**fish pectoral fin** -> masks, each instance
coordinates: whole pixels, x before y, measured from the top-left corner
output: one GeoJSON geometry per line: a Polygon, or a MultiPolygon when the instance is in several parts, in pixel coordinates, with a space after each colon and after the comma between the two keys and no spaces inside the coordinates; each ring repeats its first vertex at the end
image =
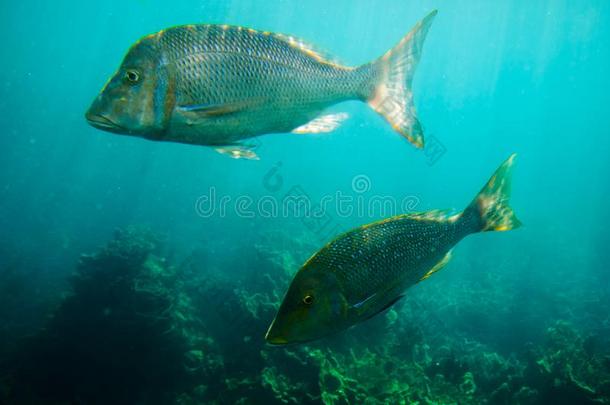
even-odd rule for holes
{"type": "Polygon", "coordinates": [[[342,123],[345,120],[350,116],[346,113],[337,113],[335,114],[329,114],[318,117],[307,123],[292,130],[292,133],[299,134],[303,134],[326,133],[331,132],[338,128],[342,123]]]}
{"type": "Polygon", "coordinates": [[[213,104],[195,104],[178,106],[177,110],[187,118],[187,122],[191,121],[194,122],[198,120],[207,118],[227,115],[250,109],[264,103],[264,100],[254,99],[233,102],[213,104]]]}
{"type": "Polygon", "coordinates": [[[229,145],[215,148],[217,152],[228,156],[234,159],[261,160],[259,157],[254,150],[255,146],[253,145],[238,144],[229,145]]]}
{"type": "Polygon", "coordinates": [[[352,308],[358,308],[362,307],[365,303],[373,298],[377,295],[377,293],[373,293],[373,294],[367,297],[352,305],[352,308]]]}
{"type": "Polygon", "coordinates": [[[428,278],[448,264],[450,260],[452,255],[452,251],[449,251],[438,263],[421,278],[418,282],[420,282],[428,278]]]}
{"type": "Polygon", "coordinates": [[[384,312],[394,305],[397,302],[405,296],[406,295],[402,294],[397,297],[393,299],[388,303],[382,307],[382,308],[368,316],[366,319],[369,319],[379,314],[384,312]]]}

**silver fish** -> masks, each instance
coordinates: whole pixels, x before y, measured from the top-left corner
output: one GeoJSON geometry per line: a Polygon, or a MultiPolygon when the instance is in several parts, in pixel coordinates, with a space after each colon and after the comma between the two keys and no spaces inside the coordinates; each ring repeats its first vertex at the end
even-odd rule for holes
{"type": "Polygon", "coordinates": [[[413,28],[397,45],[375,61],[358,67],[343,66],[295,37],[234,26],[218,25],[189,25],[170,28],[144,37],[131,47],[118,70],[109,80],[86,113],[86,120],[96,128],[112,132],[143,137],[152,140],[215,146],[219,152],[238,158],[257,158],[255,153],[241,140],[268,133],[316,133],[333,131],[346,118],[346,114],[321,114],[328,107],[342,101],[354,99],[366,102],[416,147],[423,147],[423,131],[416,117],[411,84],[428,29],[437,12],[433,11],[413,28]]]}

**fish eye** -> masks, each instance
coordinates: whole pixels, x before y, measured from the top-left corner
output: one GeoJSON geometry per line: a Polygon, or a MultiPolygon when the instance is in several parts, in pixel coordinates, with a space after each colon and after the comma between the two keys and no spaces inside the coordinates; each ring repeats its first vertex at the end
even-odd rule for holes
{"type": "Polygon", "coordinates": [[[303,299],[303,303],[306,305],[311,305],[313,303],[314,299],[314,297],[313,296],[308,294],[309,295],[305,295],[303,299]]]}
{"type": "Polygon", "coordinates": [[[138,71],[133,69],[130,69],[126,71],[125,76],[126,79],[129,83],[134,84],[140,81],[141,76],[140,75],[138,71]]]}

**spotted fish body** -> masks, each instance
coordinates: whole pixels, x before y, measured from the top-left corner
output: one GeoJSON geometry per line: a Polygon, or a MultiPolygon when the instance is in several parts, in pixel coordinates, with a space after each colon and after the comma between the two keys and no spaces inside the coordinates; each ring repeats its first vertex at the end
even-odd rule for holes
{"type": "Polygon", "coordinates": [[[444,259],[453,246],[468,234],[475,231],[473,225],[456,217],[451,218],[441,214],[424,214],[400,216],[352,230],[324,248],[306,264],[312,268],[322,268],[331,269],[342,288],[347,305],[352,309],[356,317],[373,315],[401,296],[405,290],[421,280],[444,259]]]}
{"type": "Polygon", "coordinates": [[[508,203],[510,188],[510,169],[515,156],[511,156],[496,172],[470,205],[461,213],[453,215],[440,211],[397,216],[351,230],[328,244],[310,258],[296,275],[267,334],[267,340],[273,345],[312,340],[344,329],[382,312],[403,296],[408,288],[425,279],[443,267],[449,261],[451,249],[461,240],[469,234],[490,230],[499,231],[512,229],[520,225],[508,203]],[[313,302],[306,305],[304,296],[313,302]]]}
{"type": "Polygon", "coordinates": [[[393,48],[377,60],[359,67],[343,66],[294,37],[233,26],[219,25],[189,25],[170,28],[145,37],[132,46],[120,67],[95,100],[85,116],[94,127],[113,132],[139,136],[154,140],[216,146],[235,145],[241,140],[266,133],[290,132],[303,133],[329,132],[338,126],[344,115],[321,116],[322,111],[331,105],[350,99],[362,100],[378,112],[400,133],[418,147],[423,146],[423,132],[417,119],[410,86],[426,34],[435,15],[435,10],[421,21],[393,48]]]}

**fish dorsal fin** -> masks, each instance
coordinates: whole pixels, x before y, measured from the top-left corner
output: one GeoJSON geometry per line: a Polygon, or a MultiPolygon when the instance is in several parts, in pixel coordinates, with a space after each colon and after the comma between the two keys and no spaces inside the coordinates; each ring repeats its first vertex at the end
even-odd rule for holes
{"type": "Polygon", "coordinates": [[[339,68],[345,68],[342,62],[327,52],[322,50],[316,46],[301,39],[293,36],[279,33],[273,33],[272,35],[278,39],[288,43],[292,48],[297,49],[321,63],[332,65],[339,68]]]}
{"type": "Polygon", "coordinates": [[[459,218],[459,214],[455,214],[454,210],[432,210],[430,211],[417,213],[407,214],[403,217],[411,219],[423,221],[446,222],[455,222],[459,218]]]}
{"type": "Polygon", "coordinates": [[[361,230],[388,223],[394,222],[398,220],[430,221],[441,223],[454,222],[460,217],[460,214],[455,214],[453,210],[433,210],[431,211],[405,214],[403,214],[391,217],[364,225],[359,228],[361,230]]]}
{"type": "Polygon", "coordinates": [[[428,278],[435,273],[447,265],[451,258],[452,254],[450,250],[438,263],[421,278],[418,282],[420,282],[428,278]]]}
{"type": "Polygon", "coordinates": [[[337,113],[335,114],[329,114],[318,117],[307,123],[292,130],[292,133],[299,134],[308,134],[325,133],[332,132],[340,126],[344,120],[348,118],[348,113],[337,113]]]}
{"type": "Polygon", "coordinates": [[[234,159],[260,160],[260,159],[254,150],[254,145],[238,144],[233,144],[225,146],[214,148],[218,153],[226,155],[234,159]]]}

